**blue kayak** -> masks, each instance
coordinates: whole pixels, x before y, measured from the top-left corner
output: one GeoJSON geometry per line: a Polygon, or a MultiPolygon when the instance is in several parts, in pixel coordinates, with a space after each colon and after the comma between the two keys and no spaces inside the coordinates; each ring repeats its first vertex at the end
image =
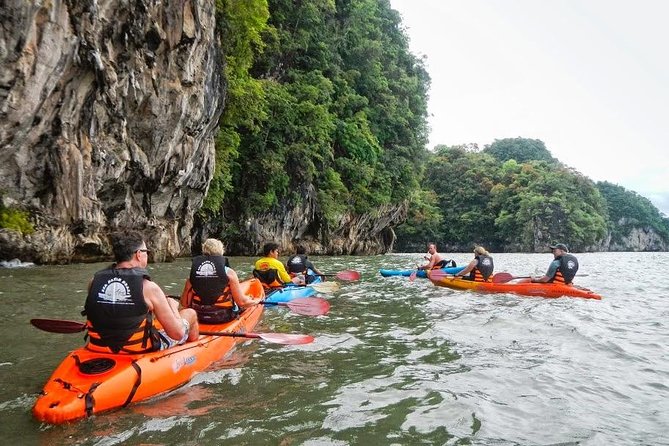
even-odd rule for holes
{"type": "MultiPolygon", "coordinates": [[[[316,293],[316,290],[312,287],[308,285],[304,286],[291,284],[271,291],[266,294],[265,301],[274,303],[287,302],[297,298],[309,297],[316,293]]],[[[310,283],[321,283],[323,278],[319,276],[315,276],[315,279],[310,283]]]]}
{"type": "MultiPolygon", "coordinates": [[[[416,271],[416,277],[421,278],[427,278],[426,270],[398,270],[382,269],[378,271],[383,277],[402,276],[409,276],[416,271]]],[[[442,268],[438,270],[446,274],[455,274],[463,270],[465,266],[457,267],[442,268]]]]}

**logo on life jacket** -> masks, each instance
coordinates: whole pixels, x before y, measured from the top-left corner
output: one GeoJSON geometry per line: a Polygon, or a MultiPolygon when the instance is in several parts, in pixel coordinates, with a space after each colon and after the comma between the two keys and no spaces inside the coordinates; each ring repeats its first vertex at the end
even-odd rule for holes
{"type": "Polygon", "coordinates": [[[116,305],[132,305],[134,304],[131,298],[129,285],[126,281],[118,277],[114,277],[108,281],[102,288],[100,293],[98,293],[98,302],[116,305]]]}
{"type": "Polygon", "coordinates": [[[484,257],[481,262],[481,264],[486,266],[490,266],[492,263],[491,259],[487,257],[484,257]]]}
{"type": "Polygon", "coordinates": [[[198,268],[195,273],[196,276],[201,277],[218,277],[217,271],[215,267],[213,262],[209,261],[204,261],[198,268]]]}

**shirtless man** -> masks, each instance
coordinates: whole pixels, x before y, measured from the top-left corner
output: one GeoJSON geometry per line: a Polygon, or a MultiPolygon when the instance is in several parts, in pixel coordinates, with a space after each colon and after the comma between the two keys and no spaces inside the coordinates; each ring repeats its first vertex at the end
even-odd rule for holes
{"type": "Polygon", "coordinates": [[[418,267],[419,270],[428,270],[433,269],[437,265],[443,260],[442,256],[437,252],[436,244],[432,242],[428,244],[428,254],[423,257],[429,262],[422,266],[418,267]]]}

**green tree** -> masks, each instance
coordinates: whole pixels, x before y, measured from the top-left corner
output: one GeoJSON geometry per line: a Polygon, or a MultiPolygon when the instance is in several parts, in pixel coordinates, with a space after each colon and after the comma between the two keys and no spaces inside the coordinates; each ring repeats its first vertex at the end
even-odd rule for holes
{"type": "Polygon", "coordinates": [[[552,157],[551,153],[547,149],[543,141],[536,139],[530,139],[519,137],[515,138],[496,139],[493,143],[485,147],[483,152],[492,156],[502,162],[513,159],[520,163],[531,161],[545,161],[549,163],[557,163],[557,160],[552,157]]]}
{"type": "MultiPolygon", "coordinates": [[[[236,119],[229,128],[237,139],[238,156],[235,163],[228,163],[231,181],[227,182],[235,193],[223,196],[226,213],[241,221],[264,212],[282,212],[296,205],[315,189],[316,210],[311,227],[316,237],[322,237],[346,213],[373,213],[382,205],[400,205],[414,195],[419,188],[427,139],[427,93],[429,78],[421,60],[410,54],[399,16],[385,0],[319,0],[307,2],[273,0],[268,3],[270,16],[261,34],[265,50],[257,56],[248,72],[261,88],[259,99],[247,108],[255,110],[251,120],[236,119]]],[[[230,227],[229,233],[241,234],[243,229],[230,227]]]]}
{"type": "Polygon", "coordinates": [[[606,205],[610,219],[610,227],[613,241],[619,242],[625,237],[629,235],[632,229],[636,227],[652,228],[656,232],[667,242],[669,242],[669,218],[663,217],[656,207],[647,199],[632,191],[628,191],[624,187],[607,182],[598,182],[597,187],[601,194],[606,199],[606,205]]]}

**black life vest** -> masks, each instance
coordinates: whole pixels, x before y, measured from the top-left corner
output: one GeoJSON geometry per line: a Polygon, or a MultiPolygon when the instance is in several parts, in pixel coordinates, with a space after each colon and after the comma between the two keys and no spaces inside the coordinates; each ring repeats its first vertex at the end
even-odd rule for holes
{"type": "Polygon", "coordinates": [[[288,272],[289,273],[297,274],[306,273],[307,269],[307,256],[303,254],[298,254],[289,258],[287,262],[288,272]]]}
{"type": "Polygon", "coordinates": [[[492,274],[494,269],[494,265],[492,257],[485,255],[476,255],[475,258],[478,262],[476,267],[470,272],[469,279],[474,281],[481,282],[487,282],[492,274]]]}
{"type": "Polygon", "coordinates": [[[143,296],[143,279],[150,280],[147,271],[141,268],[127,268],[117,269],[113,266],[100,271],[95,274],[88,293],[83,312],[88,318],[89,349],[104,351],[108,349],[115,353],[123,352],[128,353],[140,353],[161,349],[157,331],[153,324],[153,316],[149,310],[143,296]]]}
{"type": "Polygon", "coordinates": [[[440,269],[450,267],[456,267],[457,265],[455,261],[451,259],[442,259],[442,260],[436,263],[432,268],[433,269],[440,269]]]}
{"type": "Polygon", "coordinates": [[[253,269],[253,276],[259,279],[265,289],[279,288],[283,287],[283,283],[279,279],[278,271],[273,268],[271,269],[263,270],[253,269]]]}
{"type": "Polygon", "coordinates": [[[223,256],[210,256],[202,255],[193,258],[190,274],[190,281],[193,292],[190,307],[196,311],[199,323],[208,324],[218,324],[228,322],[236,317],[235,304],[227,282],[229,282],[225,268],[229,263],[227,258],[223,256]]]}
{"type": "Polygon", "coordinates": [[[560,264],[553,278],[548,282],[571,284],[578,270],[579,266],[578,261],[576,257],[570,254],[564,254],[556,259],[560,261],[560,264]]]}
{"type": "Polygon", "coordinates": [[[202,255],[194,258],[192,262],[190,273],[190,280],[194,293],[193,300],[200,305],[212,305],[226,301],[231,301],[231,295],[225,292],[228,287],[228,278],[225,269],[228,260],[223,256],[208,256],[202,255]]]}

